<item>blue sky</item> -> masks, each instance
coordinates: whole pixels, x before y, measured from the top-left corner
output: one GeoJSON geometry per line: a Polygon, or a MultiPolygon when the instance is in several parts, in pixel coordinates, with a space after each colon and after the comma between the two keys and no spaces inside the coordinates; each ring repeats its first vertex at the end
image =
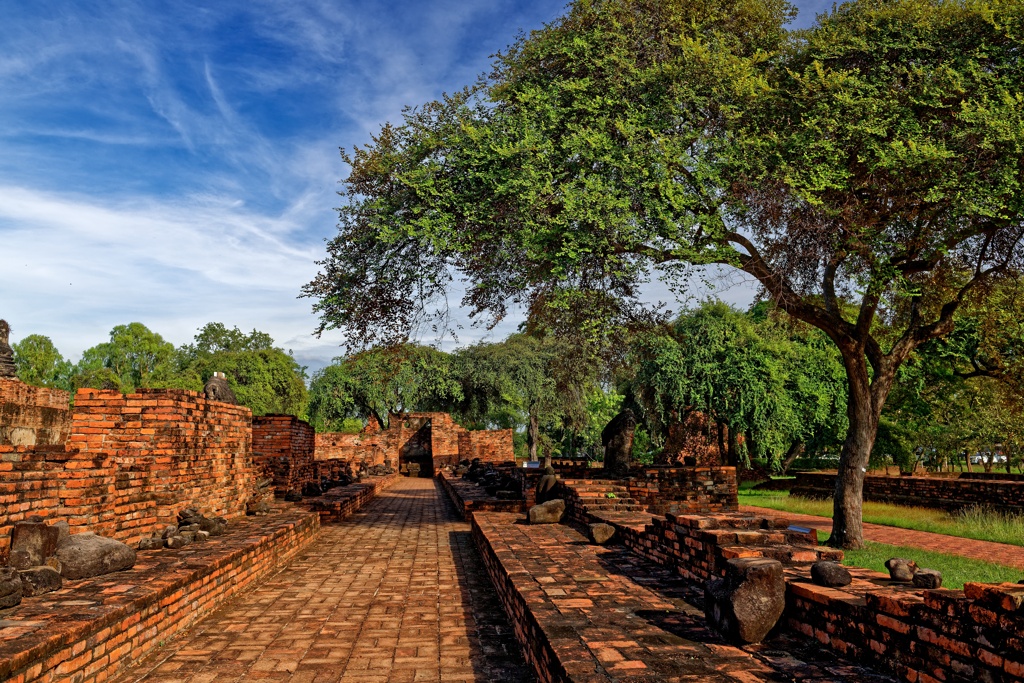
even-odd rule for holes
{"type": "MultiPolygon", "coordinates": [[[[197,329],[209,321],[267,332],[313,370],[340,353],[341,335],[329,333],[317,340],[309,300],[297,298],[300,287],[314,276],[326,239],[335,233],[338,182],[345,174],[337,149],[365,143],[383,121],[398,120],[403,106],[422,103],[472,82],[519,31],[537,28],[563,13],[562,0],[443,0],[375,2],[312,0],[179,1],[166,3],[83,0],[6,2],[0,30],[0,315],[12,325],[12,342],[34,333],[49,335],[66,357],[76,360],[84,349],[105,340],[112,326],[139,320],[177,345],[191,341],[197,329]]],[[[803,0],[798,23],[805,24],[831,3],[803,0]]],[[[749,300],[749,287],[733,280],[725,298],[749,300]]],[[[467,329],[459,338],[464,344],[484,337],[487,331],[467,329]]],[[[516,326],[510,320],[489,335],[500,339],[516,326]]]]}

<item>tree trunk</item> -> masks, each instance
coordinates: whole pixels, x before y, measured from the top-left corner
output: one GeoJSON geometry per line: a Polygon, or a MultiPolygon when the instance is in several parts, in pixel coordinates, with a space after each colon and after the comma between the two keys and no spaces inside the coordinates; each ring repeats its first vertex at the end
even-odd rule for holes
{"type": "Polygon", "coordinates": [[[726,446],[726,437],[725,433],[727,429],[724,422],[720,421],[716,421],[717,427],[717,436],[719,457],[719,461],[724,465],[728,465],[728,456],[726,446]]]}
{"type": "Polygon", "coordinates": [[[728,447],[727,464],[730,466],[737,467],[739,462],[737,436],[734,429],[727,426],[727,439],[728,447]]]}
{"type": "Polygon", "coordinates": [[[804,451],[805,447],[803,441],[795,441],[789,449],[781,464],[781,472],[784,476],[787,473],[788,469],[804,451]]]}
{"type": "Polygon", "coordinates": [[[873,380],[869,375],[867,363],[862,351],[843,352],[844,364],[849,382],[849,391],[847,407],[849,427],[841,453],[834,494],[833,532],[827,542],[829,546],[853,549],[862,548],[864,544],[862,520],[863,485],[872,449],[876,438],[881,411],[893,383],[896,368],[894,364],[875,372],[873,380]]]}
{"type": "MultiPolygon", "coordinates": [[[[535,462],[538,458],[539,434],[539,418],[535,413],[531,411],[529,418],[527,433],[528,459],[535,462]]],[[[545,459],[544,467],[550,466],[550,454],[545,459]]]]}

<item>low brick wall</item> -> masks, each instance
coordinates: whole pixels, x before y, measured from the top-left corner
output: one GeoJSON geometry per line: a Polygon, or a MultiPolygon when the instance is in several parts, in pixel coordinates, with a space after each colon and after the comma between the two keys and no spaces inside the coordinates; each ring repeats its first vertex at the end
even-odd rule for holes
{"type": "Polygon", "coordinates": [[[641,476],[633,477],[628,484],[629,495],[648,508],[650,512],[657,514],[719,513],[738,510],[737,475],[734,467],[653,467],[640,470],[641,476]]]}
{"type": "Polygon", "coordinates": [[[888,576],[865,570],[855,570],[856,581],[844,589],[826,588],[810,583],[805,576],[787,576],[787,606],[783,619],[790,628],[815,639],[851,659],[870,663],[893,672],[906,681],[928,683],[943,681],[1024,681],[1024,586],[1016,584],[993,585],[968,583],[963,590],[920,590],[888,586],[888,576]]]}
{"type": "MultiPolygon", "coordinates": [[[[560,658],[536,616],[545,613],[544,596],[533,578],[518,559],[500,540],[498,529],[500,525],[511,524],[515,518],[506,513],[474,515],[470,520],[472,535],[492,584],[509,619],[527,662],[533,669],[540,683],[565,683],[573,680],[560,658]]],[[[592,672],[596,667],[591,664],[588,668],[592,672]]]]}
{"type": "Polygon", "coordinates": [[[230,522],[228,534],[175,551],[165,550],[141,553],[134,569],[66,584],[60,591],[24,600],[19,606],[6,611],[0,624],[0,680],[10,683],[28,683],[34,681],[73,681],[77,683],[99,683],[143,657],[165,640],[194,624],[242,590],[269,576],[275,569],[303,549],[315,536],[319,528],[318,515],[293,511],[230,522]]]}
{"type": "Polygon", "coordinates": [[[273,478],[275,495],[281,498],[290,491],[301,491],[304,485],[311,483],[319,483],[319,471],[314,457],[315,435],[313,428],[308,423],[290,415],[266,415],[252,418],[252,450],[254,463],[265,477],[273,478]]]}
{"type": "MultiPolygon", "coordinates": [[[[975,505],[983,506],[1007,512],[1024,513],[1024,481],[1010,481],[995,479],[952,478],[903,476],[896,477],[866,476],[864,483],[864,500],[949,510],[956,510],[975,505]]],[[[835,475],[826,473],[799,473],[791,490],[791,495],[812,498],[825,498],[832,497],[834,490],[835,475]]]]}
{"type": "Polygon", "coordinates": [[[396,482],[399,475],[391,474],[380,477],[368,477],[358,483],[354,483],[344,487],[339,487],[328,490],[323,496],[309,499],[310,508],[319,514],[321,523],[337,523],[343,521],[360,509],[377,495],[391,486],[396,482]]]}
{"type": "Polygon", "coordinates": [[[525,500],[503,500],[487,494],[486,490],[472,482],[466,481],[442,471],[438,476],[443,488],[456,507],[462,519],[469,520],[475,512],[485,511],[490,512],[524,512],[525,500]]]}

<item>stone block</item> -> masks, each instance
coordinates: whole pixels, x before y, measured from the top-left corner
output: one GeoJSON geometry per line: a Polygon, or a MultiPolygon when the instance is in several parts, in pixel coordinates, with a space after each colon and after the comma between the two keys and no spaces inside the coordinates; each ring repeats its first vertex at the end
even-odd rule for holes
{"type": "Polygon", "coordinates": [[[778,561],[764,558],[738,558],[727,561],[725,579],[710,579],[705,585],[705,614],[709,625],[731,641],[741,643],[752,643],[761,641],[776,624],[785,607],[785,583],[782,564],[778,561]]]}
{"type": "Polygon", "coordinates": [[[74,580],[105,574],[130,568],[135,564],[136,552],[127,545],[116,540],[92,534],[76,534],[62,541],[58,545],[55,555],[62,565],[62,575],[65,579],[74,580]]]}
{"type": "Polygon", "coordinates": [[[603,545],[607,543],[612,539],[616,532],[615,526],[603,523],[593,523],[589,525],[589,535],[591,542],[599,545],[603,545]]]}
{"type": "Polygon", "coordinates": [[[529,520],[531,524],[551,524],[560,522],[565,512],[565,502],[561,499],[554,499],[538,505],[533,506],[528,513],[529,520]]]}
{"type": "Polygon", "coordinates": [[[828,561],[820,561],[814,563],[811,567],[811,577],[813,582],[818,585],[829,587],[841,587],[849,585],[852,581],[852,577],[849,571],[839,563],[828,561]]]}
{"type": "Polygon", "coordinates": [[[913,575],[912,582],[915,587],[930,589],[936,589],[941,588],[942,582],[942,574],[938,570],[919,568],[913,575]]]}
{"type": "Polygon", "coordinates": [[[58,528],[49,526],[43,522],[20,522],[13,525],[11,540],[11,554],[21,551],[25,553],[29,562],[28,567],[42,565],[48,557],[52,556],[56,550],[60,533],[58,528]]]}
{"type": "Polygon", "coordinates": [[[12,567],[4,567],[0,569],[0,609],[13,607],[21,602],[23,595],[23,584],[19,572],[12,567]]]}
{"type": "Polygon", "coordinates": [[[52,567],[44,565],[30,568],[19,572],[22,584],[22,590],[25,597],[36,596],[61,589],[62,583],[61,575],[52,567]]]}

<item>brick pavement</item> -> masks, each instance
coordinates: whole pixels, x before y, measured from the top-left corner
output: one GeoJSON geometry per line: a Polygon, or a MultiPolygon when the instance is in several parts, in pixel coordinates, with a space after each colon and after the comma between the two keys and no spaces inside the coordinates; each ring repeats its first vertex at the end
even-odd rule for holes
{"type": "MultiPolygon", "coordinates": [[[[1000,564],[1024,570],[1024,547],[1000,543],[968,539],[935,533],[869,523],[863,523],[865,540],[888,544],[906,546],[1000,564]]],[[[832,520],[824,517],[777,511],[772,509],[744,505],[740,507],[741,511],[768,516],[784,516],[794,524],[807,526],[830,534],[832,527],[832,520]]]]}
{"type": "Polygon", "coordinates": [[[402,479],[344,523],[324,527],[318,540],[276,575],[181,635],[116,679],[116,683],[143,681],[150,683],[226,683],[230,681],[288,681],[296,683],[450,681],[532,681],[474,546],[467,523],[459,521],[453,507],[432,479],[402,479]]]}

